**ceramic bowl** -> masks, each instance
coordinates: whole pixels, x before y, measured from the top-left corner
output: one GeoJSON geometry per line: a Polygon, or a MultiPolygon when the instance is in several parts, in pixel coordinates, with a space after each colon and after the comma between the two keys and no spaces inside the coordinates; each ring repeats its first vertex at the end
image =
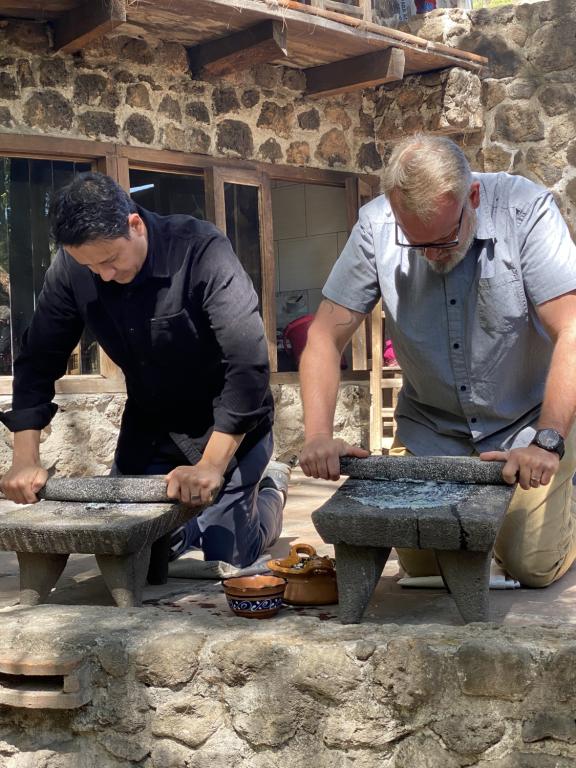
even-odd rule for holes
{"type": "Polygon", "coordinates": [[[276,614],[282,605],[286,582],[284,578],[267,575],[256,575],[244,577],[235,577],[224,580],[223,585],[229,606],[233,613],[241,617],[262,619],[271,617],[276,614]]]}
{"type": "Polygon", "coordinates": [[[289,556],[284,559],[268,561],[267,566],[276,576],[286,578],[287,584],[284,595],[284,602],[293,605],[326,605],[338,603],[337,583],[334,562],[331,558],[319,556],[310,544],[301,543],[291,547],[289,556]]]}

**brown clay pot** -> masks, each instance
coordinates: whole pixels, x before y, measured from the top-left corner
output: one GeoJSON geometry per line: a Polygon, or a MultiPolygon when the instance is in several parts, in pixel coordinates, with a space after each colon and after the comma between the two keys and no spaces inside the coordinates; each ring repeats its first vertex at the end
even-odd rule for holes
{"type": "Polygon", "coordinates": [[[317,555],[316,550],[310,545],[302,543],[291,547],[289,557],[282,559],[272,560],[267,563],[268,568],[277,576],[285,578],[287,583],[284,595],[284,602],[296,605],[326,605],[338,603],[338,596],[335,567],[332,558],[317,555]]]}
{"type": "Polygon", "coordinates": [[[277,613],[281,606],[286,585],[286,580],[280,577],[265,575],[255,575],[242,577],[233,577],[223,581],[223,586],[229,606],[233,613],[241,617],[262,619],[271,617],[277,613]]]}

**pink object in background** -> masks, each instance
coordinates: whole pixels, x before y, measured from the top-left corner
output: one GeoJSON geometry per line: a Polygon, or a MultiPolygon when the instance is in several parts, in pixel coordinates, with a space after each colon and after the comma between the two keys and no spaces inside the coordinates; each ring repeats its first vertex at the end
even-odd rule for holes
{"type": "Polygon", "coordinates": [[[398,365],[392,343],[388,338],[385,342],[383,353],[383,358],[384,366],[389,367],[394,367],[398,365]]]}

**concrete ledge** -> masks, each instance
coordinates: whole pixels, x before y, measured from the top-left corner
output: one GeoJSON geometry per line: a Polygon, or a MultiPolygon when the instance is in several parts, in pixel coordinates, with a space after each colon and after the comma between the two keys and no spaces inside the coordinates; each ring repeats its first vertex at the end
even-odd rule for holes
{"type": "Polygon", "coordinates": [[[189,616],[176,612],[178,600],[161,608],[131,609],[121,613],[109,608],[47,606],[5,609],[1,612],[0,657],[16,652],[73,653],[94,666],[92,701],[63,720],[58,713],[42,712],[42,728],[35,731],[38,714],[3,707],[1,755],[11,755],[15,766],[37,754],[36,766],[125,766],[128,761],[152,768],[211,765],[250,768],[315,764],[324,768],[454,768],[472,764],[489,768],[570,768],[576,759],[574,714],[576,706],[576,646],[572,629],[528,626],[509,628],[480,624],[464,627],[376,625],[346,626],[285,611],[275,619],[255,622],[219,612],[220,602],[189,616]],[[42,733],[58,733],[58,747],[45,741],[42,733]]]}

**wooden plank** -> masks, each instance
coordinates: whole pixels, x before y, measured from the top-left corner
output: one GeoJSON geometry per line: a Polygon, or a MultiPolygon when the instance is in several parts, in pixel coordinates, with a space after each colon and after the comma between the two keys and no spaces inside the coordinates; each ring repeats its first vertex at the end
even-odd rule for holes
{"type": "Polygon", "coordinates": [[[373,310],[371,315],[372,333],[372,367],[370,379],[371,402],[370,425],[370,449],[372,453],[381,454],[382,450],[382,365],[383,355],[382,320],[382,306],[380,301],[373,310]]]}
{"type": "MultiPolygon", "coordinates": [[[[367,329],[366,322],[363,322],[353,335],[351,343],[352,347],[352,368],[355,370],[368,370],[367,341],[367,329]]],[[[357,221],[360,195],[359,192],[359,180],[355,177],[350,177],[346,179],[346,203],[347,225],[349,234],[357,221]]]]}
{"type": "Polygon", "coordinates": [[[271,372],[277,371],[276,315],[275,286],[276,276],[273,236],[272,207],[271,187],[269,178],[261,176],[259,203],[261,259],[262,295],[262,310],[264,326],[267,339],[271,372]]]}
{"type": "Polygon", "coordinates": [[[320,96],[333,95],[366,88],[403,79],[405,58],[403,49],[397,48],[390,48],[383,51],[378,51],[354,58],[312,68],[305,71],[307,84],[306,95],[311,96],[320,96]]]}
{"type": "Polygon", "coordinates": [[[226,219],[224,189],[224,180],[220,169],[214,168],[207,168],[205,172],[205,199],[206,217],[224,233],[226,232],[226,219]]]}
{"type": "Polygon", "coordinates": [[[63,160],[78,161],[84,159],[97,159],[115,152],[114,145],[106,142],[98,142],[86,140],[22,134],[0,133],[0,154],[7,156],[22,156],[26,157],[33,156],[39,159],[63,160]]]}
{"type": "Polygon", "coordinates": [[[126,7],[125,0],[89,0],[63,15],[54,22],[54,50],[66,53],[73,53],[79,51],[89,43],[101,37],[126,22],[126,7]]]}
{"type": "Polygon", "coordinates": [[[236,73],[259,65],[268,63],[281,57],[288,57],[286,27],[279,21],[268,20],[247,29],[188,49],[189,66],[194,76],[203,75],[219,76],[225,74],[236,73]]]}

